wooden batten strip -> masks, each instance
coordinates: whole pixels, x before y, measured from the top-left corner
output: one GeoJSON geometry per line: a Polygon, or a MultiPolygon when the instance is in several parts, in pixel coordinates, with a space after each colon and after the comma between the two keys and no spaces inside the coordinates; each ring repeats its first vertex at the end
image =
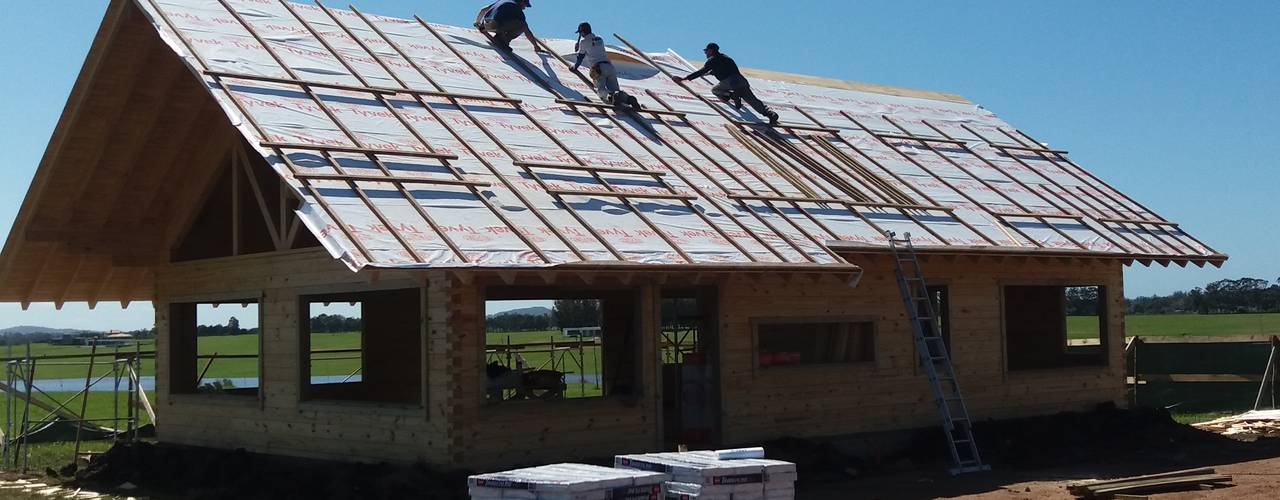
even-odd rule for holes
{"type": "Polygon", "coordinates": [[[374,155],[385,155],[447,160],[458,160],[457,155],[417,151],[394,150],[353,146],[295,143],[264,141],[259,144],[265,148],[278,149],[288,149],[320,151],[374,155]]]}
{"type": "Polygon", "coordinates": [[[477,181],[453,179],[443,179],[399,176],[346,174],[309,174],[302,173],[293,175],[296,179],[305,180],[353,181],[370,182],[379,182],[409,184],[430,184],[458,186],[491,187],[492,183],[484,181],[477,181]]]}
{"type": "Polygon", "coordinates": [[[329,82],[322,82],[292,78],[275,77],[214,70],[206,70],[201,72],[208,76],[294,85],[387,95],[412,95],[453,98],[508,103],[521,103],[520,99],[472,94],[436,91],[407,88],[394,88],[366,85],[348,85],[329,82]]]}
{"type": "MultiPolygon", "coordinates": [[[[615,105],[584,101],[580,101],[565,99],[557,99],[556,103],[572,106],[582,106],[605,110],[611,110],[616,109],[615,105]]],[[[636,112],[641,113],[646,113],[658,115],[666,115],[684,118],[688,113],[673,111],[644,108],[636,112]]]]}
{"type": "Polygon", "coordinates": [[[662,171],[644,169],[613,167],[608,167],[562,163],[523,161],[513,161],[513,165],[524,167],[572,170],[591,172],[661,176],[667,175],[667,173],[662,171]]]}

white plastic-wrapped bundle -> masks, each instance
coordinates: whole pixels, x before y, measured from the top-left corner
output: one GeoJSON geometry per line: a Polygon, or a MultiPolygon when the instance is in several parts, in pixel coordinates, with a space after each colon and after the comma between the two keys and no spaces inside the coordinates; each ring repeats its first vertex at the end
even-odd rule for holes
{"type": "Polygon", "coordinates": [[[671,480],[665,486],[664,498],[675,500],[790,500],[794,498],[794,483],[798,475],[794,463],[757,458],[723,460],[719,458],[720,454],[713,451],[697,452],[640,454],[636,455],[622,455],[615,457],[615,467],[665,473],[671,476],[671,480]]]}
{"type": "Polygon", "coordinates": [[[493,473],[476,475],[468,478],[469,493],[472,500],[522,499],[527,500],[656,500],[661,497],[662,485],[669,477],[664,473],[601,467],[590,464],[557,464],[493,473]]]}

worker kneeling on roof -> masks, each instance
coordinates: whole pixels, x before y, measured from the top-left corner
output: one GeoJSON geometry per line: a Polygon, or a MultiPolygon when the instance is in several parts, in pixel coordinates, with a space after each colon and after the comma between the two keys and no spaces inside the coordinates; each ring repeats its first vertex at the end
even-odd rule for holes
{"type": "Polygon", "coordinates": [[[493,32],[494,43],[500,50],[511,52],[510,42],[521,35],[525,35],[534,48],[536,52],[543,52],[530,29],[523,11],[531,6],[531,0],[499,0],[480,10],[475,21],[475,27],[483,31],[493,32]]]}
{"type": "Polygon", "coordinates": [[[707,59],[703,68],[685,77],[672,77],[678,82],[699,78],[709,73],[716,77],[719,83],[712,88],[712,93],[725,102],[730,104],[735,108],[741,111],[743,101],[747,102],[755,111],[768,118],[771,124],[777,125],[778,119],[777,113],[769,109],[753,92],[749,83],[732,58],[720,53],[718,43],[709,43],[703,51],[707,59]]]}
{"type": "Polygon", "coordinates": [[[602,38],[593,33],[590,23],[584,22],[579,25],[577,30],[578,38],[576,46],[577,58],[573,68],[576,72],[583,65],[589,68],[589,72],[599,98],[604,102],[620,107],[625,106],[637,111],[641,108],[637,99],[620,90],[616,69],[607,57],[606,46],[602,38]]]}

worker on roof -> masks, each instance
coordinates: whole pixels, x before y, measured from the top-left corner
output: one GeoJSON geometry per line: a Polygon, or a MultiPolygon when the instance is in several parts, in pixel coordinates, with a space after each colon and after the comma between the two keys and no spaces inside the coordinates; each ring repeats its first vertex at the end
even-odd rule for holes
{"type": "Polygon", "coordinates": [[[716,77],[719,83],[712,88],[712,93],[725,102],[731,104],[736,110],[741,110],[743,101],[747,102],[754,110],[768,118],[771,124],[777,125],[778,119],[778,114],[767,107],[751,90],[750,84],[741,72],[733,59],[719,52],[720,47],[715,43],[709,43],[703,51],[707,59],[703,68],[684,77],[673,77],[675,81],[680,82],[699,78],[709,73],[716,77]]]}
{"type": "Polygon", "coordinates": [[[483,31],[493,32],[494,44],[500,49],[507,52],[511,51],[510,42],[522,34],[526,36],[537,52],[543,52],[529,27],[523,10],[531,7],[531,0],[498,0],[478,12],[475,22],[475,27],[483,31]]]}
{"type": "Polygon", "coordinates": [[[621,107],[625,106],[634,111],[640,111],[640,105],[637,99],[620,90],[616,69],[607,57],[606,45],[601,37],[593,33],[591,25],[586,22],[581,22],[577,29],[578,39],[576,45],[577,57],[572,70],[576,71],[583,65],[589,68],[589,74],[594,83],[597,94],[603,102],[621,107]]]}

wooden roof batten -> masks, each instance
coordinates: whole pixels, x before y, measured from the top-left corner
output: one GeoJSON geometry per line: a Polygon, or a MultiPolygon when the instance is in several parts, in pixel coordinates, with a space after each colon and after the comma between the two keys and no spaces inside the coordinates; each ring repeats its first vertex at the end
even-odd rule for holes
{"type": "MultiPolygon", "coordinates": [[[[884,239],[891,230],[873,214],[898,216],[939,244],[919,246],[921,253],[1115,259],[1142,263],[1219,265],[1228,258],[1069,160],[1066,151],[1051,148],[1014,128],[979,131],[962,122],[963,138],[925,119],[919,122],[933,132],[923,137],[886,114],[891,130],[876,130],[843,109],[827,123],[799,105],[792,106],[803,119],[770,128],[736,118],[685,84],[688,94],[728,121],[733,150],[652,89],[645,93],[662,107],[641,112],[656,133],[640,134],[601,102],[569,99],[534,70],[521,72],[587,128],[635,167],[593,166],[529,111],[526,101],[508,94],[450,40],[421,18],[412,20],[493,91],[458,91],[441,84],[371,18],[353,7],[344,16],[316,1],[326,18],[364,53],[354,56],[284,0],[276,1],[358,84],[312,81],[301,76],[228,0],[215,0],[271,57],[286,77],[245,74],[212,69],[156,0],[112,0],[5,246],[0,264],[0,300],[52,303],[149,300],[154,294],[154,274],[200,207],[197,200],[213,181],[214,157],[230,150],[235,169],[251,169],[238,133],[212,93],[220,89],[259,138],[252,146],[273,152],[320,213],[331,220],[371,270],[437,266],[366,193],[368,183],[392,186],[447,248],[452,265],[463,271],[486,269],[419,203],[409,186],[432,185],[462,189],[471,194],[538,259],[536,266],[557,272],[643,273],[695,267],[708,273],[746,268],[804,273],[861,272],[845,256],[878,250],[840,237],[840,230],[817,212],[842,209],[884,239]],[[227,85],[228,79],[296,86],[342,133],[349,145],[318,145],[274,141],[227,85]],[[568,201],[574,197],[610,198],[629,209],[679,260],[671,264],[635,264],[568,201]],[[589,249],[546,215],[427,100],[443,101],[486,137],[605,250],[589,249]],[[314,89],[367,93],[417,142],[409,150],[366,145],[314,89]],[[385,266],[345,225],[315,186],[316,182],[345,183],[414,262],[385,266]],[[685,207],[724,242],[741,262],[727,266],[699,260],[636,204],[651,199],[685,207]],[[478,102],[514,111],[546,138],[567,162],[526,161],[465,104],[478,102]],[[444,152],[415,129],[391,99],[414,101],[454,137],[487,177],[483,181],[456,166],[460,153],[444,152]],[[531,240],[522,227],[482,192],[495,186],[507,189],[577,261],[564,262],[531,240]],[[862,134],[903,161],[913,165],[966,202],[941,203],[852,139],[862,134]],[[993,191],[1014,210],[995,210],[919,161],[920,152],[969,176],[965,181],[993,191]],[[448,177],[397,176],[386,164],[396,156],[439,161],[448,177]],[[583,172],[601,187],[564,190],[543,181],[546,170],[583,172]],[[1034,206],[1001,191],[969,168],[976,164],[997,173],[1039,201],[1034,206]],[[289,151],[317,152],[337,174],[305,173],[290,158],[289,151]],[[936,230],[927,220],[948,220],[987,245],[966,244],[936,230]],[[604,174],[645,177],[663,188],[638,192],[612,183],[604,174]],[[358,69],[354,58],[382,67],[396,86],[377,85],[358,69]],[[366,158],[377,173],[345,172],[335,153],[366,158]],[[1072,247],[1049,246],[1021,226],[1031,221],[1072,247]],[[763,161],[800,192],[785,191],[756,171],[763,161]],[[193,59],[182,59],[159,35],[156,24],[167,28],[193,59]],[[177,167],[187,155],[205,163],[189,181],[177,167]],[[1038,176],[1035,181],[1005,171],[998,162],[1012,162],[1038,176]],[[212,117],[218,133],[208,135],[199,124],[212,117]],[[703,206],[736,216],[712,220],[703,206]],[[159,66],[149,79],[138,79],[143,67],[159,66]],[[975,224],[974,206],[992,223],[975,224]],[[154,147],[163,152],[143,162],[143,152],[154,147]],[[132,201],[125,189],[140,186],[142,192],[132,201]],[[144,5],[159,15],[154,21],[142,12],[144,5]],[[386,44],[392,52],[370,48],[371,43],[386,44]],[[172,181],[182,182],[181,191],[167,189],[172,181]],[[210,138],[227,133],[225,143],[210,138]],[[204,88],[204,77],[218,89],[204,88]],[[597,122],[617,129],[607,133],[597,122]]],[[[956,95],[750,70],[750,76],[904,97],[968,103],[956,95]]],[[[249,174],[243,189],[254,194],[275,247],[286,248],[301,224],[281,221],[273,221],[264,200],[268,192],[249,174]]],[[[667,72],[643,51],[618,36],[637,61],[667,72]]]]}

